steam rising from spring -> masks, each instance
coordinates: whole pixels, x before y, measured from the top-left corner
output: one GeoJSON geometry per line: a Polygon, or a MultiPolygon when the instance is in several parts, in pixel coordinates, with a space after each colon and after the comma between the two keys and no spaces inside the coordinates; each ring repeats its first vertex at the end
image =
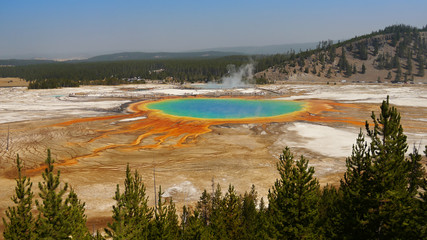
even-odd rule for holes
{"type": "Polygon", "coordinates": [[[250,63],[249,64],[243,65],[236,69],[236,66],[231,64],[227,66],[227,68],[228,72],[226,76],[222,77],[220,82],[222,82],[221,84],[209,83],[208,89],[209,88],[220,88],[224,89],[231,88],[245,88],[250,87],[251,82],[253,82],[254,63],[250,63]]]}
{"type": "Polygon", "coordinates": [[[233,65],[228,65],[227,68],[228,72],[228,76],[223,77],[222,80],[222,84],[224,88],[226,88],[247,87],[249,83],[252,80],[253,76],[254,66],[252,63],[248,63],[250,64],[243,65],[236,70],[236,67],[233,65]]]}

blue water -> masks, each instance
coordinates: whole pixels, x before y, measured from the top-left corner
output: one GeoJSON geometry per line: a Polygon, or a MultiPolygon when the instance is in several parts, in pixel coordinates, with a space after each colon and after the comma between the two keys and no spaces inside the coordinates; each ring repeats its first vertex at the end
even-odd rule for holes
{"type": "Polygon", "coordinates": [[[240,119],[262,117],[269,117],[281,115],[301,110],[303,103],[298,102],[274,100],[258,100],[236,99],[221,99],[199,98],[193,99],[174,99],[151,103],[147,104],[147,108],[155,110],[159,110],[166,114],[177,116],[207,119],[240,119]]]}

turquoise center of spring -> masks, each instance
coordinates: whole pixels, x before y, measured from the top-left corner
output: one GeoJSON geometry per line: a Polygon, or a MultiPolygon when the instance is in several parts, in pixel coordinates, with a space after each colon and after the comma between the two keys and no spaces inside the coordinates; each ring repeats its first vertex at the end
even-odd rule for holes
{"type": "Polygon", "coordinates": [[[260,100],[238,99],[196,98],[186,98],[184,99],[173,99],[160,101],[147,104],[147,108],[154,110],[159,110],[165,114],[181,117],[187,117],[203,119],[240,119],[255,118],[272,117],[291,113],[303,109],[303,103],[290,101],[276,100],[260,100]]]}

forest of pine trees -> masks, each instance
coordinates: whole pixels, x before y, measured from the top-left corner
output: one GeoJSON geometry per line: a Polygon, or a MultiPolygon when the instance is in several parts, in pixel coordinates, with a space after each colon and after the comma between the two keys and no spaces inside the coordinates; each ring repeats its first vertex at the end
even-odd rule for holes
{"type": "MultiPolygon", "coordinates": [[[[361,129],[352,150],[352,154],[346,160],[347,169],[339,185],[335,187],[331,186],[321,187],[314,175],[315,169],[309,166],[309,162],[303,155],[295,159],[289,148],[284,149],[277,163],[277,170],[280,176],[273,184],[268,193],[268,205],[263,198],[259,199],[255,186],[242,195],[238,194],[231,184],[224,193],[218,184],[213,192],[204,191],[195,206],[184,206],[181,217],[177,215],[174,203],[163,201],[161,187],[158,193],[156,206],[149,207],[145,186],[140,174],[127,166],[123,190],[118,186],[113,198],[116,202],[112,210],[112,222],[103,230],[90,234],[86,226],[85,204],[80,201],[71,187],[60,182],[60,171],[54,172],[53,162],[49,150],[45,161],[47,167],[42,174],[43,180],[37,185],[40,190],[39,197],[34,196],[30,179],[22,175],[22,162],[18,156],[16,162],[18,173],[16,181],[15,195],[11,198],[13,203],[6,211],[6,217],[2,219],[5,227],[3,234],[5,239],[427,239],[427,181],[425,168],[421,164],[421,149],[414,148],[409,156],[405,156],[408,146],[400,121],[401,116],[395,107],[390,106],[388,97],[381,105],[379,114],[372,113],[371,122],[366,121],[365,133],[361,129]],[[37,210],[32,212],[34,204],[37,210]]],[[[427,145],[423,153],[427,156],[427,145]]]]}

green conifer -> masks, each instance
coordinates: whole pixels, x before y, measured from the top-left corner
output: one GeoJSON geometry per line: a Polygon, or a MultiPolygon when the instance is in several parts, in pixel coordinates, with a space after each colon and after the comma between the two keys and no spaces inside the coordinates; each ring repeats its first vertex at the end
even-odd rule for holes
{"type": "Polygon", "coordinates": [[[240,198],[235,191],[234,187],[230,183],[228,190],[223,198],[222,209],[221,213],[223,213],[222,217],[222,221],[224,222],[226,234],[225,238],[230,239],[238,239],[244,235],[243,233],[244,227],[243,229],[242,214],[241,209],[240,198]]]}
{"type": "Polygon", "coordinates": [[[371,196],[372,204],[367,217],[367,231],[375,234],[375,238],[412,238],[419,235],[419,229],[415,225],[417,216],[414,201],[417,201],[415,197],[416,191],[410,189],[414,187],[419,182],[416,178],[415,174],[411,172],[411,161],[405,158],[405,154],[408,148],[402,126],[400,123],[400,115],[395,107],[391,107],[389,103],[389,96],[382,104],[379,119],[372,112],[373,129],[370,129],[370,125],[366,122],[366,127],[367,133],[371,140],[370,147],[370,152],[372,159],[372,164],[371,168],[372,174],[372,182],[373,191],[371,196]]]}
{"type": "Polygon", "coordinates": [[[211,195],[207,193],[206,188],[202,193],[202,195],[196,205],[196,209],[199,214],[198,214],[202,221],[204,225],[208,225],[209,224],[212,210],[212,202],[211,195]]]}
{"type": "Polygon", "coordinates": [[[215,190],[211,199],[212,202],[211,205],[212,206],[210,218],[209,227],[210,234],[211,234],[217,239],[222,239],[226,238],[227,234],[227,227],[224,220],[225,218],[224,208],[223,204],[224,204],[221,188],[219,184],[217,184],[217,186],[215,190]]]}
{"type": "Polygon", "coordinates": [[[272,216],[272,220],[275,227],[277,236],[272,236],[281,239],[317,239],[319,231],[316,227],[319,215],[318,208],[319,184],[316,178],[313,177],[314,171],[314,167],[308,167],[308,161],[303,156],[298,160],[294,161],[293,156],[287,146],[281,155],[277,164],[277,169],[280,175],[280,179],[277,179],[274,185],[268,194],[269,204],[269,212],[272,216]]]}
{"type": "Polygon", "coordinates": [[[196,210],[193,212],[189,211],[187,207],[185,205],[183,208],[183,212],[181,216],[181,239],[187,240],[194,239],[211,239],[213,238],[206,229],[206,227],[203,223],[203,221],[198,211],[196,210]]]}
{"type": "Polygon", "coordinates": [[[256,230],[255,239],[270,239],[270,236],[275,234],[270,234],[276,232],[271,220],[272,218],[266,206],[263,198],[261,198],[258,207],[257,218],[257,226],[256,230]]]}
{"type": "Polygon", "coordinates": [[[425,62],[424,58],[422,54],[418,54],[417,61],[418,59],[418,76],[423,77],[424,77],[425,73],[425,69],[424,71],[425,66],[425,62]]]}
{"type": "Polygon", "coordinates": [[[22,176],[22,163],[18,154],[17,157],[16,164],[18,172],[18,177],[14,180],[16,181],[15,194],[11,199],[16,206],[8,207],[5,213],[6,218],[2,218],[4,225],[4,230],[3,235],[5,240],[12,239],[27,239],[29,240],[36,239],[35,231],[35,221],[33,216],[31,212],[33,201],[34,194],[31,189],[32,185],[30,179],[25,176],[22,176]]]}
{"type": "Polygon", "coordinates": [[[116,200],[116,205],[113,206],[113,221],[105,230],[107,236],[113,239],[148,239],[149,235],[148,228],[149,230],[149,224],[152,217],[152,209],[148,207],[148,198],[145,193],[146,189],[140,174],[135,170],[133,176],[128,163],[126,170],[126,177],[124,183],[125,188],[123,193],[120,193],[119,185],[117,185],[117,189],[113,199],[116,200]]]}
{"type": "Polygon", "coordinates": [[[340,192],[336,188],[332,186],[326,185],[322,190],[320,199],[319,208],[319,227],[321,230],[321,237],[324,239],[342,239],[343,233],[343,228],[342,213],[340,208],[340,204],[339,204],[342,199],[340,192]]]}
{"type": "Polygon", "coordinates": [[[61,188],[60,173],[58,170],[55,176],[53,172],[54,166],[54,161],[51,157],[51,153],[48,149],[47,159],[45,160],[46,168],[42,174],[44,182],[39,182],[38,186],[40,190],[39,196],[42,202],[36,200],[36,204],[39,214],[36,220],[36,233],[39,239],[67,239],[71,234],[71,230],[67,223],[68,209],[63,198],[68,188],[68,184],[66,182],[61,188]]]}
{"type": "Polygon", "coordinates": [[[371,232],[367,232],[365,228],[366,226],[368,212],[372,209],[372,197],[374,193],[372,178],[373,178],[372,167],[372,161],[368,145],[361,130],[360,131],[355,145],[353,145],[352,155],[346,159],[346,165],[347,169],[341,182],[340,191],[342,193],[341,210],[343,221],[342,225],[344,233],[349,236],[350,239],[370,239],[374,237],[371,232]]]}
{"type": "Polygon", "coordinates": [[[178,218],[176,214],[175,204],[170,200],[168,205],[166,205],[162,197],[163,193],[160,186],[158,194],[158,198],[155,212],[154,213],[154,219],[150,224],[149,235],[149,239],[156,239],[160,240],[167,239],[177,239],[178,237],[179,231],[178,218]]]}
{"type": "Polygon", "coordinates": [[[73,239],[80,239],[82,240],[87,239],[91,239],[91,237],[88,228],[86,227],[87,217],[85,214],[85,203],[78,199],[77,195],[72,187],[65,201],[66,207],[67,208],[65,212],[66,214],[66,219],[65,223],[70,231],[69,237],[73,239]]]}
{"type": "Polygon", "coordinates": [[[256,239],[257,233],[260,229],[258,226],[259,222],[257,218],[257,208],[256,210],[257,202],[257,193],[253,184],[250,192],[246,192],[242,198],[242,219],[243,229],[244,227],[243,233],[244,239],[256,239]]]}

